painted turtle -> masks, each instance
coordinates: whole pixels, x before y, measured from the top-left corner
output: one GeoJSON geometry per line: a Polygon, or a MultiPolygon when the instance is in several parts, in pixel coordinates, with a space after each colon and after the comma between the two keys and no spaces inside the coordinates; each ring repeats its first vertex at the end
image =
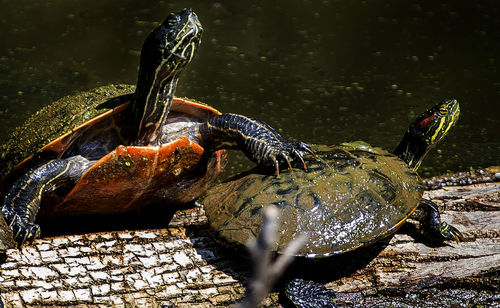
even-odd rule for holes
{"type": "Polygon", "coordinates": [[[189,99],[173,98],[180,72],[191,60],[200,42],[202,28],[195,13],[188,9],[170,16],[146,38],[141,53],[136,91],[131,94],[131,86],[110,86],[61,99],[33,116],[25,125],[17,130],[2,148],[1,164],[2,174],[8,174],[3,180],[3,201],[2,214],[12,227],[16,240],[22,243],[39,235],[39,226],[34,222],[38,212],[44,216],[123,213],[153,203],[178,204],[192,201],[207,189],[224,167],[224,149],[240,149],[254,162],[278,173],[280,163],[289,163],[294,159],[302,160],[303,153],[312,151],[305,143],[288,141],[267,124],[241,115],[221,113],[211,107],[189,99]]]}
{"type": "MultiPolygon", "coordinates": [[[[309,238],[297,255],[309,258],[325,257],[350,251],[387,237],[395,232],[418,207],[417,217],[425,228],[442,239],[461,240],[461,234],[455,228],[440,220],[437,208],[431,201],[421,200],[424,187],[416,171],[428,150],[445,136],[459,117],[459,103],[455,100],[444,100],[421,115],[410,127],[393,153],[369,145],[363,142],[344,143],[336,146],[314,146],[315,156],[307,155],[303,158],[308,166],[307,170],[292,170],[275,177],[251,171],[237,176],[208,190],[202,202],[210,224],[220,236],[231,243],[244,244],[258,233],[262,222],[263,208],[271,203],[280,209],[280,226],[274,248],[277,252],[281,252],[291,240],[303,233],[309,238]]],[[[287,286],[296,291],[307,290],[306,284],[294,285],[292,280],[287,286]]],[[[300,299],[295,298],[294,302],[299,305],[300,299]]]]}

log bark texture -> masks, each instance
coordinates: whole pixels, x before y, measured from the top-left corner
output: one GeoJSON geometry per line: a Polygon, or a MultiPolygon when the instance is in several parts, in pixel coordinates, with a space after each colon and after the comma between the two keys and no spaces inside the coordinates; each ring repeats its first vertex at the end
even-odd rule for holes
{"type": "Polygon", "coordinates": [[[390,244],[374,259],[365,267],[351,275],[332,282],[328,286],[340,292],[339,301],[356,306],[362,306],[431,307],[500,307],[500,183],[490,183],[445,188],[425,192],[424,197],[432,200],[440,206],[442,219],[457,227],[465,237],[465,242],[457,243],[447,243],[443,246],[435,246],[419,241],[417,236],[407,225],[391,239],[390,244]]]}
{"type": "MultiPolygon", "coordinates": [[[[170,305],[177,307],[200,307],[225,306],[235,303],[243,297],[251,266],[247,260],[215,241],[205,222],[202,209],[197,208],[175,214],[168,228],[146,230],[118,231],[62,236],[40,239],[29,245],[7,251],[7,259],[0,267],[0,296],[6,307],[72,306],[77,307],[159,307],[170,305]]],[[[448,187],[426,192],[424,196],[438,203],[443,214],[442,218],[459,229],[465,235],[466,241],[461,243],[448,243],[443,246],[427,244],[419,235],[411,221],[390,239],[350,255],[306,265],[321,273],[315,277],[337,292],[337,304],[358,307],[377,306],[424,307],[461,306],[500,306],[500,182],[455,187],[448,187]]],[[[278,294],[274,292],[264,301],[264,306],[280,306],[278,294]]],[[[290,270],[306,270],[300,263],[309,261],[297,260],[290,270]]]]}

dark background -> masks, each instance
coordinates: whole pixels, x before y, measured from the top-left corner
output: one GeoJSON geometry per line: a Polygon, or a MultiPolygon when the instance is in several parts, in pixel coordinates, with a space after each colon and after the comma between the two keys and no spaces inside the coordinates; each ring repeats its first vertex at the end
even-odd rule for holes
{"type": "MultiPolygon", "coordinates": [[[[455,129],[426,159],[420,170],[423,176],[500,164],[500,80],[498,71],[500,66],[500,2],[494,1],[296,1],[106,1],[60,0],[56,1],[1,1],[0,28],[0,138],[5,138],[10,130],[46,104],[63,96],[111,83],[135,84],[140,47],[147,34],[170,13],[190,6],[195,10],[205,30],[202,44],[194,61],[181,78],[176,95],[191,97],[212,105],[222,111],[240,113],[266,121],[290,137],[308,142],[329,144],[360,139],[391,150],[396,146],[410,122],[419,114],[443,98],[457,98],[461,104],[462,115],[455,129]]],[[[230,173],[252,165],[246,159],[235,155],[230,173]]]]}

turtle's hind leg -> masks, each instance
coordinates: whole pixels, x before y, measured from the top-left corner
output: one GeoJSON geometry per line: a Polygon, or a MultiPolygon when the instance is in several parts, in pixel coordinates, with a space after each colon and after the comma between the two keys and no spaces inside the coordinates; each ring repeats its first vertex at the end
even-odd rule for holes
{"type": "Polygon", "coordinates": [[[34,221],[39,210],[41,201],[45,195],[64,185],[74,185],[81,176],[93,163],[81,156],[75,156],[67,159],[58,159],[52,160],[30,171],[16,181],[7,192],[3,201],[2,213],[6,220],[13,230],[15,240],[21,244],[27,241],[31,241],[40,235],[40,227],[34,221]]]}
{"type": "Polygon", "coordinates": [[[433,241],[452,240],[458,242],[465,240],[463,236],[459,230],[445,222],[441,221],[441,220],[437,205],[433,202],[429,200],[422,199],[416,211],[412,214],[411,218],[418,220],[420,222],[421,228],[422,233],[428,238],[433,241]]]}

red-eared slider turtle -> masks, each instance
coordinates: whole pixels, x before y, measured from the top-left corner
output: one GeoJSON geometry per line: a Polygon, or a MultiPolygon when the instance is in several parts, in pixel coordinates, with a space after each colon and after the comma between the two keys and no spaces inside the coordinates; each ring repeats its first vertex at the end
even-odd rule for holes
{"type": "MultiPolygon", "coordinates": [[[[263,207],[272,204],[280,209],[280,227],[274,249],[279,253],[294,238],[301,234],[308,236],[307,242],[299,252],[299,256],[312,258],[329,256],[346,252],[368,245],[393,234],[418,207],[422,210],[417,217],[427,229],[445,239],[460,240],[462,234],[453,227],[441,221],[436,207],[432,202],[421,200],[424,188],[416,171],[428,150],[445,136],[459,117],[459,103],[455,100],[444,100],[420,116],[410,127],[393,153],[369,145],[363,142],[344,143],[336,146],[314,146],[316,156],[308,155],[304,157],[308,168],[304,170],[292,170],[275,177],[251,171],[235,177],[210,189],[202,201],[210,224],[220,236],[232,243],[244,244],[258,233],[262,221],[263,207]]],[[[289,287],[305,291],[308,287],[303,285],[297,286],[292,283],[289,287]]],[[[300,305],[300,299],[294,299],[295,304],[300,305]]]]}
{"type": "Polygon", "coordinates": [[[103,88],[63,99],[36,114],[3,146],[1,168],[5,175],[2,214],[11,226],[18,241],[31,240],[39,234],[39,226],[34,223],[37,213],[45,216],[91,214],[109,214],[125,212],[153,203],[185,203],[196,199],[214,180],[224,166],[223,149],[240,149],[255,162],[278,172],[280,162],[287,163],[296,158],[302,161],[302,155],[310,149],[306,144],[288,141],[267,124],[241,115],[223,114],[208,106],[191,100],[174,98],[174,91],[181,71],[191,60],[200,42],[202,28],[196,15],[189,9],[176,14],[172,14],[148,36],[142,48],[137,85],[134,93],[122,95],[130,88],[118,87],[103,88]],[[38,123],[44,129],[36,134],[28,135],[38,123]]]}

